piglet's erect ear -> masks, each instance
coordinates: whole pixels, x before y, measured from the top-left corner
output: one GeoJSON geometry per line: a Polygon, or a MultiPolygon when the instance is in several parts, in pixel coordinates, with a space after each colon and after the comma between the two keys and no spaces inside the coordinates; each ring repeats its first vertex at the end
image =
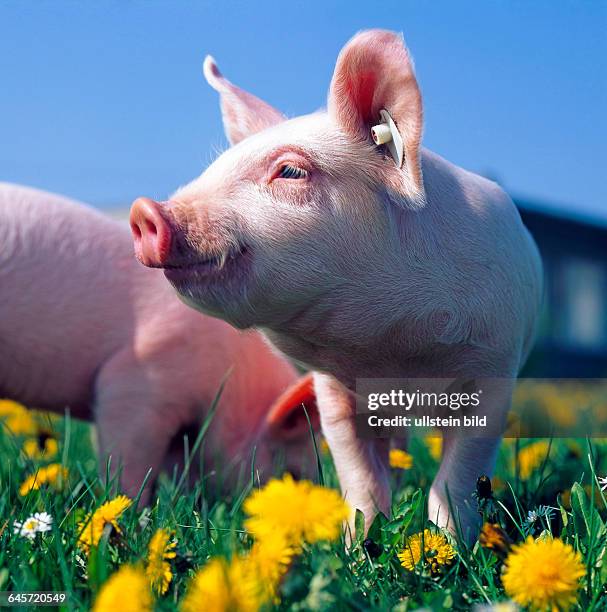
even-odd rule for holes
{"type": "Polygon", "coordinates": [[[252,94],[246,92],[233,84],[222,75],[212,57],[207,55],[204,62],[203,69],[205,78],[211,87],[220,93],[220,98],[225,134],[232,145],[236,144],[248,136],[286,120],[284,115],[252,94]]]}
{"type": "Polygon", "coordinates": [[[403,140],[404,157],[402,168],[398,168],[386,147],[382,145],[385,155],[382,180],[393,190],[404,197],[406,205],[418,208],[425,202],[420,159],[420,146],[423,124],[421,94],[416,80],[412,63],[402,37],[395,33],[382,30],[368,30],[355,35],[345,46],[339,54],[329,92],[328,107],[330,114],[345,132],[354,139],[372,142],[371,128],[381,122],[380,112],[383,108],[390,114],[403,140]]]}

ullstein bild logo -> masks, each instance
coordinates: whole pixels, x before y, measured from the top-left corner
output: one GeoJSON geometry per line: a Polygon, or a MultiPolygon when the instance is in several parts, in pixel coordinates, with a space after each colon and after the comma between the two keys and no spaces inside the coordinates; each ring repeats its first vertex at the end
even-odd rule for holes
{"type": "Polygon", "coordinates": [[[363,438],[408,437],[412,430],[433,428],[450,429],[456,434],[473,437],[488,437],[504,435],[510,437],[601,437],[607,435],[607,379],[556,379],[544,380],[532,379],[481,378],[472,380],[442,379],[357,379],[357,392],[356,419],[358,435],[363,438]],[[544,402],[538,401],[538,397],[550,398],[544,402]]]}

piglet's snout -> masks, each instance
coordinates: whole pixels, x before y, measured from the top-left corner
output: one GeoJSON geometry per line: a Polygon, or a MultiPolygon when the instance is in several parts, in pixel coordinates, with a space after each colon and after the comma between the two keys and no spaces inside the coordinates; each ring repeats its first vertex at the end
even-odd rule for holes
{"type": "Polygon", "coordinates": [[[130,225],[133,236],[136,256],[140,262],[149,267],[162,267],[167,264],[171,250],[172,232],[170,225],[165,219],[161,211],[162,204],[148,198],[140,197],[133,203],[130,213],[130,225]]]}

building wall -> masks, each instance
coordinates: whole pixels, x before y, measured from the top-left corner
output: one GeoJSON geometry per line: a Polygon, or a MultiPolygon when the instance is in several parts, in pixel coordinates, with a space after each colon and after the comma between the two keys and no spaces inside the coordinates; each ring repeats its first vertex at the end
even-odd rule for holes
{"type": "Polygon", "coordinates": [[[523,221],[536,240],[544,262],[545,286],[544,306],[538,329],[536,345],[523,371],[523,376],[580,378],[607,377],[607,227],[551,215],[518,203],[523,221]]]}

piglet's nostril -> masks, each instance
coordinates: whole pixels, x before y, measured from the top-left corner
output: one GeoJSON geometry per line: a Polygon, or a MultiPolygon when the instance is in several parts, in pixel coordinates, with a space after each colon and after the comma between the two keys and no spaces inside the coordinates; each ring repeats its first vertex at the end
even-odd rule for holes
{"type": "MultiPolygon", "coordinates": [[[[146,229],[149,233],[153,235],[157,235],[158,234],[158,230],[156,226],[153,222],[148,219],[145,220],[146,229]]],[[[141,233],[140,229],[139,232],[141,233]]]]}
{"type": "Polygon", "coordinates": [[[138,224],[132,222],[131,224],[130,224],[133,235],[136,240],[141,240],[142,236],[141,230],[138,224]]]}

